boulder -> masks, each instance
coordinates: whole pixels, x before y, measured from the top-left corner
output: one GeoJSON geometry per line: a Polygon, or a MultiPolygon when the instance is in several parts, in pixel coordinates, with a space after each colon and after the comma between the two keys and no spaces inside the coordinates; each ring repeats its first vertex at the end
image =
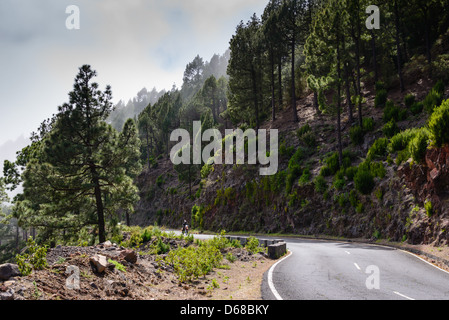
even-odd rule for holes
{"type": "Polygon", "coordinates": [[[105,270],[109,265],[109,264],[106,257],[102,255],[98,255],[98,254],[91,257],[90,256],[90,261],[92,264],[96,269],[98,273],[103,273],[105,270]]]}
{"type": "Polygon", "coordinates": [[[122,252],[121,250],[119,257],[124,260],[131,263],[136,263],[138,258],[137,253],[133,250],[123,250],[122,252]]]}
{"type": "Polygon", "coordinates": [[[10,279],[11,277],[20,276],[21,274],[17,265],[9,263],[5,264],[0,265],[0,281],[6,281],[10,279]]]}
{"type": "Polygon", "coordinates": [[[15,292],[14,290],[10,288],[5,292],[0,292],[0,301],[10,301],[14,300],[14,296],[15,292]]]}
{"type": "Polygon", "coordinates": [[[113,246],[114,245],[110,242],[112,241],[107,240],[106,242],[102,243],[103,247],[108,248],[113,246]]]}

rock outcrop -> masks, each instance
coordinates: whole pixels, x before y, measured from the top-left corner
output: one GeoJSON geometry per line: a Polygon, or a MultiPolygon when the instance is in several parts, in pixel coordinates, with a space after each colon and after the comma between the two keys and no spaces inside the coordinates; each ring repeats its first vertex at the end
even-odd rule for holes
{"type": "Polygon", "coordinates": [[[443,209],[443,202],[449,194],[449,145],[442,148],[432,148],[427,150],[424,164],[417,164],[410,160],[398,168],[398,175],[403,178],[407,186],[413,193],[416,199],[423,204],[427,201],[431,201],[434,212],[440,213],[443,209]]]}
{"type": "Polygon", "coordinates": [[[20,276],[21,274],[17,265],[9,263],[5,264],[0,265],[0,281],[6,281],[13,277],[20,276]]]}

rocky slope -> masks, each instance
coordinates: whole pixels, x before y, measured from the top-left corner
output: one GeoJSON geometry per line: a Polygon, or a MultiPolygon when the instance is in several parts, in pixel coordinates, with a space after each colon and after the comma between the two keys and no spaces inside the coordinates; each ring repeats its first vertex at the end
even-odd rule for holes
{"type": "MultiPolygon", "coordinates": [[[[193,281],[181,283],[171,265],[157,262],[166,255],[156,255],[148,253],[151,242],[135,251],[108,242],[92,247],[65,247],[59,246],[48,251],[47,256],[48,266],[43,270],[34,270],[29,276],[21,276],[16,265],[0,265],[0,300],[179,300],[236,299],[261,299],[260,287],[263,275],[266,271],[275,261],[267,258],[264,253],[252,254],[244,248],[226,248],[224,254],[231,253],[235,257],[235,261],[222,260],[226,268],[214,270],[205,276],[193,281]],[[79,282],[72,281],[78,276],[79,282]]],[[[163,242],[173,248],[194,245],[183,240],[163,238],[163,242]]]]}
{"type": "MultiPolygon", "coordinates": [[[[406,240],[414,244],[446,244],[448,236],[447,229],[449,213],[446,199],[447,189],[447,158],[445,150],[429,150],[428,155],[429,161],[422,165],[409,168],[405,165],[400,168],[392,162],[383,161],[386,171],[385,178],[376,178],[375,190],[369,195],[357,195],[356,204],[351,204],[350,193],[355,184],[349,180],[342,190],[332,189],[332,178],[326,178],[327,192],[317,192],[313,180],[320,172],[326,155],[336,150],[335,119],[328,115],[318,115],[312,104],[312,95],[298,101],[299,124],[291,123],[289,109],[279,112],[277,121],[264,123],[263,129],[279,129],[280,143],[295,150],[300,147],[307,151],[301,161],[302,168],[310,168],[309,182],[301,185],[296,180],[290,192],[276,179],[285,179],[281,172],[286,172],[291,155],[280,154],[279,174],[271,178],[259,177],[257,166],[243,165],[236,166],[216,165],[206,179],[197,178],[192,192],[196,197],[188,197],[188,186],[180,184],[169,160],[159,159],[157,168],[146,169],[137,180],[142,196],[132,220],[136,224],[146,225],[154,223],[179,228],[184,219],[190,220],[195,227],[209,230],[244,231],[256,233],[285,233],[305,235],[328,235],[340,237],[374,239],[380,238],[396,241],[406,240]],[[297,135],[295,131],[307,124],[310,125],[316,144],[309,148],[297,135]],[[434,199],[439,213],[429,217],[424,209],[424,200],[429,196],[434,199]],[[163,177],[163,185],[156,183],[157,177],[163,177]],[[192,207],[195,215],[192,221],[192,207]]],[[[351,145],[347,114],[343,115],[343,148],[351,152],[351,166],[357,166],[366,156],[368,150],[376,139],[382,137],[383,109],[374,108],[374,87],[363,92],[367,100],[363,117],[374,119],[375,129],[368,133],[360,146],[351,145]]],[[[420,80],[409,86],[410,90],[406,94],[393,89],[389,94],[389,98],[399,105],[403,105],[404,95],[413,92],[420,101],[432,86],[429,80],[420,80]]],[[[422,126],[427,121],[424,113],[419,116],[410,116],[404,121],[397,123],[400,129],[422,126]]]]}

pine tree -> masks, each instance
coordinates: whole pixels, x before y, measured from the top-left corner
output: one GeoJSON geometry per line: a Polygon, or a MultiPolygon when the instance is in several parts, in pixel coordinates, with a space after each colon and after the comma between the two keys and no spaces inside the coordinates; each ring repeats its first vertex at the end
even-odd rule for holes
{"type": "Polygon", "coordinates": [[[272,121],[276,121],[276,96],[275,92],[276,88],[276,77],[275,70],[277,65],[278,79],[278,85],[280,93],[278,103],[279,109],[282,105],[282,62],[283,58],[286,54],[287,50],[285,43],[280,35],[279,37],[281,23],[280,18],[281,0],[271,0],[266,7],[262,16],[262,32],[266,50],[268,55],[270,78],[272,121]]]}
{"type": "Polygon", "coordinates": [[[258,129],[260,125],[261,103],[262,72],[261,55],[263,54],[261,37],[260,36],[260,28],[261,24],[260,20],[254,14],[250,21],[245,24],[242,22],[237,26],[236,33],[230,41],[231,55],[230,61],[228,66],[229,82],[229,90],[228,94],[229,104],[229,113],[232,120],[237,123],[246,121],[247,123],[252,124],[258,129]]]}
{"type": "Polygon", "coordinates": [[[137,200],[137,190],[131,178],[139,169],[138,164],[130,164],[139,160],[139,142],[134,124],[128,121],[121,135],[104,121],[112,110],[112,93],[109,85],[104,92],[98,89],[98,84],[91,81],[97,74],[87,64],[79,68],[79,73],[75,79],[74,89],[69,95],[69,103],[62,105],[54,119],[52,128],[42,139],[40,156],[33,158],[29,161],[23,174],[24,198],[15,205],[16,214],[22,224],[44,228],[48,236],[60,229],[74,233],[87,226],[97,225],[99,241],[103,243],[106,239],[106,219],[115,215],[120,206],[128,208],[137,200]]]}
{"type": "Polygon", "coordinates": [[[281,35],[284,41],[288,43],[290,49],[291,67],[291,100],[293,120],[295,122],[299,121],[297,110],[296,98],[296,87],[295,76],[296,66],[295,62],[296,56],[296,48],[299,43],[304,44],[306,38],[309,31],[309,25],[307,22],[307,1],[303,0],[283,0],[279,15],[281,35]]]}

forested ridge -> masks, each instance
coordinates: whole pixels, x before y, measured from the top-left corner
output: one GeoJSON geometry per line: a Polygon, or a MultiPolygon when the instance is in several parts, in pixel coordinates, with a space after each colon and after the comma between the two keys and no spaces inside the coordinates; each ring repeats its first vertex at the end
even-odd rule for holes
{"type": "Polygon", "coordinates": [[[255,14],[237,25],[229,44],[229,51],[205,61],[198,55],[186,67],[181,88],[142,90],[126,103],[112,104],[113,88],[97,84],[95,66],[84,65],[80,67],[67,101],[31,135],[32,144],[17,152],[16,162],[5,161],[0,186],[0,202],[7,201],[5,190],[13,190],[22,185],[23,189],[2,212],[0,259],[11,260],[30,234],[40,244],[86,245],[113,240],[120,243],[122,226],[158,224],[179,229],[186,218],[195,229],[257,232],[264,233],[323,234],[348,237],[383,238],[399,241],[446,244],[448,239],[447,172],[441,161],[449,160],[448,143],[449,107],[447,85],[449,81],[449,14],[444,1],[379,1],[380,29],[368,29],[366,21],[372,13],[365,10],[373,3],[362,0],[270,0],[260,18],[255,14]],[[177,143],[169,140],[172,131],[181,127],[193,134],[193,121],[202,121],[201,133],[212,128],[220,129],[225,140],[224,129],[278,129],[280,133],[279,150],[279,170],[274,176],[258,176],[258,165],[216,165],[204,161],[199,165],[173,165],[169,158],[170,150],[177,143]]]}

